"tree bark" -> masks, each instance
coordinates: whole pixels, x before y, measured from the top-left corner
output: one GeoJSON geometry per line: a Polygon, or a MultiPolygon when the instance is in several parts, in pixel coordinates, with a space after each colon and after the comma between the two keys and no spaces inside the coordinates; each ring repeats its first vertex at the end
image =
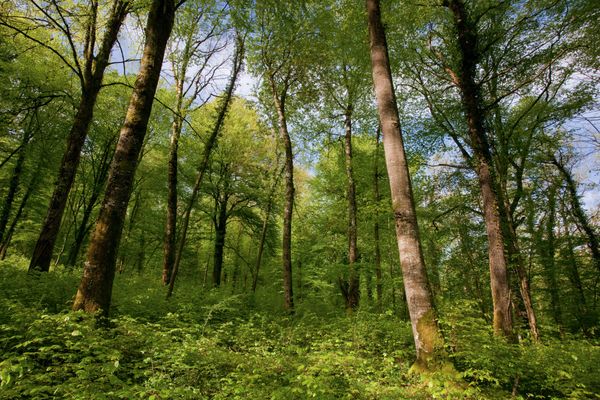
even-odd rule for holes
{"type": "Polygon", "coordinates": [[[381,19],[379,0],[366,0],[373,79],[383,137],[383,142],[392,200],[392,206],[395,218],[397,240],[408,307],[416,350],[416,360],[413,367],[417,370],[430,370],[439,367],[438,363],[443,356],[443,340],[437,322],[422,252],[409,171],[400,126],[400,122],[391,72],[384,28],[381,19]]]}
{"type": "Polygon", "coordinates": [[[224,249],[226,236],[227,220],[227,210],[228,198],[226,194],[223,198],[217,200],[218,208],[218,212],[214,222],[215,222],[215,235],[213,273],[213,287],[219,287],[221,283],[222,268],[223,264],[224,249]]]}
{"type": "Polygon", "coordinates": [[[82,219],[76,232],[75,239],[68,256],[66,265],[73,266],[76,264],[82,246],[86,236],[91,228],[90,223],[90,218],[105,185],[112,158],[114,141],[112,140],[107,142],[103,150],[102,157],[99,163],[99,169],[94,179],[92,186],[92,192],[88,201],[84,208],[82,219]]]}
{"type": "Polygon", "coordinates": [[[494,175],[493,164],[489,143],[484,127],[484,119],[479,88],[475,81],[476,66],[479,60],[479,55],[477,51],[477,35],[474,27],[468,17],[464,4],[461,0],[450,0],[443,3],[451,10],[454,20],[454,24],[457,31],[459,48],[461,57],[459,70],[456,83],[461,93],[464,111],[467,119],[468,131],[475,160],[475,170],[477,174],[483,202],[484,217],[488,241],[488,248],[494,317],[493,322],[494,332],[512,338],[512,317],[510,307],[510,291],[507,267],[507,262],[504,252],[504,240],[501,223],[498,194],[494,175]]]}
{"type": "Polygon", "coordinates": [[[108,315],[111,299],[116,257],[139,156],[144,140],[165,52],[166,45],[174,23],[175,5],[172,0],[154,0],[151,6],[146,27],[146,39],[142,60],[129,105],[111,166],[106,192],[91,240],[88,251],[82,279],[72,309],[90,312],[101,311],[104,315],[108,315]]]}
{"type": "Polygon", "coordinates": [[[15,197],[19,188],[19,185],[21,178],[25,161],[27,147],[32,135],[32,123],[30,122],[28,127],[24,130],[19,150],[10,181],[8,191],[6,195],[0,216],[0,243],[2,242],[9,219],[15,197]]]}
{"type": "Polygon", "coordinates": [[[184,248],[192,210],[195,203],[207,168],[209,163],[211,154],[216,142],[232,99],[236,83],[243,64],[244,52],[244,39],[238,35],[232,71],[221,107],[212,131],[206,142],[201,163],[198,169],[197,176],[191,195],[183,216],[180,237],[167,292],[167,298],[171,297],[184,248]]]}
{"type": "Polygon", "coordinates": [[[284,83],[284,88],[282,92],[278,93],[277,87],[274,76],[270,74],[269,78],[274,102],[278,117],[278,122],[279,134],[284,145],[285,162],[284,165],[285,197],[283,221],[282,244],[282,262],[284,294],[284,307],[290,314],[294,312],[293,290],[292,277],[292,247],[291,243],[292,233],[292,221],[295,191],[293,173],[293,151],[291,138],[288,131],[285,107],[288,83],[284,83]]]}
{"type": "Polygon", "coordinates": [[[165,227],[165,233],[163,245],[163,259],[162,282],[165,286],[169,283],[175,259],[176,233],[177,205],[178,201],[177,196],[178,152],[179,139],[182,131],[182,118],[183,82],[177,79],[176,86],[177,105],[176,108],[177,115],[175,115],[172,122],[168,164],[167,185],[168,183],[167,206],[167,213],[165,227]]]}
{"type": "Polygon", "coordinates": [[[379,187],[379,179],[380,175],[379,170],[379,154],[381,130],[380,126],[378,126],[376,136],[376,142],[374,162],[373,184],[374,190],[375,211],[374,222],[374,245],[375,263],[376,283],[377,303],[380,308],[382,304],[383,286],[382,277],[381,258],[380,237],[379,214],[379,202],[381,201],[381,197],[379,187]]]}
{"type": "Polygon", "coordinates": [[[573,215],[576,219],[577,226],[584,232],[587,237],[587,244],[591,252],[593,265],[600,273],[600,248],[598,236],[590,222],[581,204],[581,201],[577,193],[577,185],[573,178],[571,173],[560,160],[555,157],[551,161],[557,168],[559,170],[565,181],[567,190],[570,196],[571,208],[573,215]]]}
{"type": "Polygon", "coordinates": [[[16,213],[12,221],[0,243],[0,260],[3,260],[5,257],[12,238],[14,232],[19,221],[20,221],[28,201],[31,195],[37,188],[39,182],[40,176],[40,165],[38,165],[27,187],[27,189],[22,198],[16,213]]]}
{"type": "Polygon", "coordinates": [[[354,178],[352,152],[352,106],[348,105],[345,112],[345,119],[344,123],[345,129],[344,145],[345,161],[345,168],[347,184],[348,218],[347,226],[348,238],[348,279],[344,280],[340,279],[340,283],[345,300],[346,309],[350,311],[358,308],[360,297],[360,284],[359,275],[356,270],[355,264],[358,258],[357,237],[357,216],[356,193],[356,186],[354,178]]]}
{"type": "MultiPolygon", "coordinates": [[[[28,270],[48,271],[64,211],[80,160],[80,154],[92,120],[95,103],[102,85],[103,75],[109,62],[111,50],[117,38],[121,26],[130,8],[130,2],[126,0],[115,0],[112,4],[111,13],[108,20],[104,36],[97,55],[93,56],[94,41],[96,26],[95,16],[89,24],[86,45],[84,69],[81,73],[80,79],[82,83],[81,98],[75,118],[67,139],[67,147],[62,159],[52,197],[50,201],[45,219],[34,249],[28,270]]],[[[95,15],[98,10],[93,10],[95,15]]]]}

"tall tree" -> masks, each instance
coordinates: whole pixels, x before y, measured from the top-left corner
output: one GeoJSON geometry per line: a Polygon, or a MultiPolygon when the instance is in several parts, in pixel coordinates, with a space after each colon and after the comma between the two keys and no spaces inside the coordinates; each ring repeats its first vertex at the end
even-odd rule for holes
{"type": "Polygon", "coordinates": [[[392,199],[392,207],[395,219],[397,240],[408,307],[416,350],[416,360],[414,366],[419,370],[436,369],[442,352],[443,340],[437,322],[422,252],[409,171],[404,146],[391,71],[385,32],[381,17],[379,0],[366,0],[373,79],[383,139],[383,143],[392,199]]]}
{"type": "Polygon", "coordinates": [[[116,257],[139,156],[144,140],[163,61],[166,47],[174,22],[176,7],[174,0],[154,0],[151,5],[145,30],[146,36],[143,56],[123,126],[119,138],[111,166],[105,195],[88,250],[83,276],[72,309],[90,312],[101,311],[104,315],[108,315],[111,299],[115,269],[116,257]]]}
{"type": "Polygon", "coordinates": [[[67,146],[61,162],[53,194],[48,207],[47,214],[31,258],[29,270],[48,271],[58,233],[70,190],[73,184],[80,158],[80,154],[92,120],[95,103],[101,88],[105,70],[109,64],[111,50],[117,40],[118,33],[131,6],[130,0],[113,0],[110,4],[110,9],[102,38],[98,43],[97,38],[101,25],[98,1],[90,1],[83,32],[84,42],[79,48],[72,27],[74,23],[64,3],[54,0],[46,4],[31,1],[32,6],[41,14],[41,19],[62,35],[70,51],[70,56],[63,55],[61,51],[49,43],[34,36],[31,30],[18,24],[3,23],[27,38],[55,53],[79,79],[81,93],[77,111],[67,139],[67,146]]]}
{"type": "Polygon", "coordinates": [[[188,1],[176,18],[173,37],[168,56],[174,76],[175,90],[175,104],[171,130],[168,163],[167,182],[168,186],[167,203],[167,212],[163,245],[163,262],[162,281],[165,285],[169,283],[176,252],[176,230],[178,197],[177,192],[178,164],[178,156],[179,142],[186,118],[189,114],[203,105],[211,95],[205,92],[214,80],[215,76],[223,62],[215,61],[219,52],[226,47],[226,43],[222,39],[225,23],[219,20],[226,20],[221,6],[212,1],[200,0],[202,1],[188,1]]]}

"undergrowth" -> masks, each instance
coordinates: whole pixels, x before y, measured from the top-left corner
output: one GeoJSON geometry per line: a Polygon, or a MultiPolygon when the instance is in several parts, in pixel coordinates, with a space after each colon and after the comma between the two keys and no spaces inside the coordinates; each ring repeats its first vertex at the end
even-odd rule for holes
{"type": "Polygon", "coordinates": [[[461,382],[449,382],[446,376],[433,375],[424,380],[408,373],[414,356],[410,325],[390,312],[357,311],[351,318],[323,303],[300,304],[296,315],[290,316],[278,311],[280,305],[267,302],[268,296],[226,293],[215,290],[204,290],[195,282],[180,282],[175,299],[166,302],[163,288],[152,275],[119,275],[115,283],[112,319],[107,326],[97,326],[93,316],[68,310],[80,276],[80,271],[59,270],[37,276],[26,274],[24,260],[13,259],[0,264],[0,398],[11,399],[292,399],[359,399],[508,398],[517,377],[517,398],[599,398],[600,387],[597,368],[600,363],[600,350],[597,344],[577,338],[546,342],[542,345],[511,345],[493,338],[486,324],[470,313],[469,305],[460,304],[443,308],[442,324],[453,361],[463,378],[461,382]]]}

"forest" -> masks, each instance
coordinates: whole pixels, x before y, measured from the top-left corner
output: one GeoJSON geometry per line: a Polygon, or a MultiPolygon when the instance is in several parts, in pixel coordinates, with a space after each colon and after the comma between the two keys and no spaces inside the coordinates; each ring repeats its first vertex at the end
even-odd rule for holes
{"type": "Polygon", "coordinates": [[[0,2],[0,399],[600,399],[600,6],[594,0],[4,0],[0,2]]]}

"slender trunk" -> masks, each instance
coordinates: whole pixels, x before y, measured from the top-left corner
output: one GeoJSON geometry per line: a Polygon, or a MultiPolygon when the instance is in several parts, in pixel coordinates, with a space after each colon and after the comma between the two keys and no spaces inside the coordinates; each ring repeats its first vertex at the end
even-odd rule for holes
{"type": "Polygon", "coordinates": [[[590,327],[594,325],[595,319],[590,315],[583,285],[579,272],[578,264],[573,249],[574,246],[568,226],[569,224],[566,215],[566,210],[563,210],[562,214],[563,224],[563,235],[566,239],[565,249],[566,251],[566,261],[568,270],[567,272],[568,278],[575,292],[575,301],[577,312],[577,319],[581,329],[584,334],[588,335],[590,327]]]}
{"type": "Polygon", "coordinates": [[[494,332],[512,338],[512,317],[510,307],[510,291],[507,267],[507,262],[504,252],[504,242],[500,214],[498,192],[495,186],[495,179],[491,154],[487,136],[484,127],[484,119],[481,107],[479,88],[475,81],[475,73],[479,55],[477,51],[477,36],[475,28],[469,19],[462,0],[451,0],[446,2],[454,17],[454,22],[458,35],[458,41],[461,57],[460,69],[456,83],[460,90],[468,127],[468,131],[475,158],[475,170],[477,174],[483,202],[484,217],[488,241],[488,247],[491,285],[494,315],[493,322],[494,332]]]}
{"type": "Polygon", "coordinates": [[[162,282],[165,286],[169,283],[175,257],[176,237],[177,202],[178,147],[182,128],[182,118],[183,82],[179,79],[176,85],[177,105],[176,109],[177,115],[175,115],[172,123],[168,164],[168,176],[167,213],[165,227],[165,233],[163,245],[163,259],[162,282]]]}
{"type": "Polygon", "coordinates": [[[224,248],[226,236],[227,218],[227,206],[228,200],[226,195],[223,199],[218,200],[218,213],[215,220],[215,235],[213,273],[213,287],[219,287],[221,283],[222,268],[223,264],[224,248]]]}
{"type": "Polygon", "coordinates": [[[0,216],[0,242],[2,242],[9,219],[15,197],[19,188],[19,185],[21,178],[25,161],[27,147],[32,135],[32,123],[30,122],[28,127],[24,130],[16,161],[14,166],[7,193],[4,202],[0,216]]]}
{"type": "Polygon", "coordinates": [[[392,77],[384,28],[381,19],[379,0],[366,0],[373,78],[383,137],[384,150],[390,185],[392,204],[395,219],[397,240],[409,313],[411,321],[416,351],[416,360],[414,366],[417,370],[436,369],[439,358],[443,357],[443,340],[437,322],[422,252],[407,159],[405,153],[392,77]]]}
{"type": "Polygon", "coordinates": [[[5,257],[12,238],[14,232],[18,223],[21,219],[23,212],[32,193],[36,190],[39,179],[40,166],[38,166],[35,172],[28,185],[25,193],[22,198],[16,213],[12,221],[0,243],[0,260],[3,260],[5,257]]]}
{"type": "Polygon", "coordinates": [[[356,193],[356,185],[354,180],[352,146],[352,105],[347,105],[344,124],[345,128],[344,148],[345,156],[345,168],[347,183],[348,219],[347,225],[348,239],[348,276],[347,280],[340,279],[340,284],[345,300],[346,309],[351,310],[358,309],[360,296],[360,286],[359,275],[356,270],[355,264],[358,258],[357,239],[357,216],[356,193]]]}
{"type": "Polygon", "coordinates": [[[74,243],[71,248],[67,260],[66,265],[73,266],[76,264],[80,251],[86,236],[91,228],[90,223],[90,219],[93,211],[99,199],[105,184],[112,159],[114,141],[112,140],[106,143],[98,168],[98,172],[94,178],[94,181],[92,185],[92,192],[88,201],[84,208],[82,219],[76,232],[74,243]]]}
{"type": "Polygon", "coordinates": [[[549,189],[548,194],[548,211],[546,216],[545,227],[542,229],[537,229],[538,233],[532,232],[537,239],[537,244],[538,252],[544,271],[544,276],[546,281],[547,289],[550,299],[550,309],[555,322],[561,329],[563,325],[561,305],[559,290],[556,273],[555,251],[555,234],[554,230],[556,226],[556,194],[557,188],[554,183],[549,189]],[[545,230],[545,239],[542,237],[545,230]]]}
{"type": "Polygon", "coordinates": [[[282,93],[278,94],[277,86],[275,82],[275,78],[271,74],[270,79],[272,93],[278,117],[278,121],[279,133],[284,146],[285,160],[284,166],[285,196],[282,239],[282,261],[284,296],[284,307],[289,313],[294,313],[292,274],[292,247],[291,243],[292,233],[292,221],[295,191],[293,174],[294,170],[292,141],[288,130],[285,109],[285,105],[287,93],[287,89],[284,89],[282,93]]]}
{"type": "Polygon", "coordinates": [[[175,3],[171,0],[153,0],[146,27],[146,41],[139,71],[111,166],[106,192],[89,246],[83,276],[72,309],[90,312],[101,311],[104,315],[108,314],[111,299],[117,251],[122,233],[122,229],[140,153],[146,132],[166,47],[173,25],[175,13],[175,3]]]}
{"type": "Polygon", "coordinates": [[[464,276],[466,281],[472,279],[475,291],[468,295],[474,296],[478,304],[484,319],[488,320],[487,315],[487,310],[485,302],[485,298],[479,278],[479,273],[475,269],[477,264],[473,257],[473,250],[470,245],[470,240],[466,226],[463,224],[459,224],[458,233],[461,253],[465,260],[467,268],[466,269],[468,276],[464,276]]]}
{"type": "Polygon", "coordinates": [[[166,298],[170,298],[174,289],[174,285],[185,246],[188,228],[192,210],[197,198],[204,175],[208,166],[212,150],[216,144],[219,132],[220,132],[231,101],[239,73],[242,67],[244,54],[244,39],[238,36],[236,46],[235,55],[232,72],[230,78],[216,122],[204,148],[202,160],[197,173],[197,177],[189,201],[185,210],[181,224],[181,232],[178,246],[171,274],[166,298]]]}
{"type": "Polygon", "coordinates": [[[379,179],[380,175],[379,170],[379,154],[381,130],[380,126],[378,126],[376,136],[376,144],[374,162],[373,184],[374,188],[375,213],[374,220],[374,241],[375,265],[376,281],[377,303],[380,308],[382,304],[383,288],[382,276],[381,259],[380,237],[379,214],[379,204],[381,200],[381,197],[379,189],[379,179]]]}
{"type": "Polygon", "coordinates": [[[269,196],[267,207],[265,212],[265,216],[262,227],[257,257],[255,268],[255,272],[253,277],[252,288],[252,293],[256,292],[256,290],[259,274],[260,268],[262,263],[262,259],[266,237],[268,229],[268,224],[270,217],[272,206],[272,196],[269,196]]]}
{"type": "Polygon", "coordinates": [[[587,244],[591,252],[594,267],[600,272],[600,248],[598,236],[590,222],[581,204],[581,200],[577,193],[577,185],[573,178],[571,173],[560,160],[555,157],[552,162],[557,168],[563,176],[566,183],[566,188],[569,193],[571,202],[571,210],[576,220],[577,226],[584,232],[587,237],[587,244]]]}
{"type": "MultiPolygon", "coordinates": [[[[130,7],[130,1],[114,0],[106,30],[97,55],[92,54],[94,45],[93,41],[89,43],[85,53],[86,61],[82,77],[82,89],[81,98],[75,118],[67,139],[67,147],[62,159],[54,189],[43,225],[39,235],[30,261],[29,270],[48,271],[64,211],[80,160],[80,154],[93,118],[93,112],[97,97],[102,86],[103,75],[109,61],[111,50],[117,39],[118,33],[130,7]]],[[[89,27],[89,32],[96,31],[95,23],[89,27]]]]}

